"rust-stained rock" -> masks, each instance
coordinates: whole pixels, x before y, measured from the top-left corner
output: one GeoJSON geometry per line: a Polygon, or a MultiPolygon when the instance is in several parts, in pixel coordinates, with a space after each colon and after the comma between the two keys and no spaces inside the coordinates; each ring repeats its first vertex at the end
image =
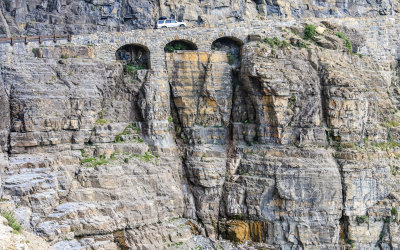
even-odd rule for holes
{"type": "Polygon", "coordinates": [[[229,221],[223,226],[226,230],[222,233],[226,235],[227,239],[239,243],[244,243],[248,241],[259,242],[263,242],[266,232],[266,223],[258,221],[252,221],[232,220],[234,221],[229,221]]]}

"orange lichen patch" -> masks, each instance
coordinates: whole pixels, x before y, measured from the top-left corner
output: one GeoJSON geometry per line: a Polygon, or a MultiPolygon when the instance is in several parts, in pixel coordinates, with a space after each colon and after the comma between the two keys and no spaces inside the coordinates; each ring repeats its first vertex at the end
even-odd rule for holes
{"type": "Polygon", "coordinates": [[[213,110],[214,112],[217,106],[216,102],[214,98],[206,98],[206,104],[208,107],[212,107],[215,109],[213,110]]]}
{"type": "Polygon", "coordinates": [[[255,221],[243,221],[236,220],[228,222],[227,226],[227,230],[226,234],[229,240],[239,243],[244,243],[248,241],[258,242],[262,242],[265,230],[266,224],[265,222],[255,221]]]}
{"type": "Polygon", "coordinates": [[[249,240],[250,238],[250,231],[248,223],[247,223],[243,221],[233,221],[228,224],[228,228],[227,233],[228,239],[234,241],[234,242],[243,243],[249,240]]]}
{"type": "Polygon", "coordinates": [[[185,224],[190,226],[191,230],[190,228],[192,234],[194,235],[198,235],[200,234],[199,230],[193,222],[189,221],[188,220],[185,224]]]}
{"type": "Polygon", "coordinates": [[[249,224],[250,232],[250,236],[252,241],[257,242],[262,242],[263,238],[263,234],[265,226],[265,222],[252,222],[249,224]]]}
{"type": "Polygon", "coordinates": [[[114,238],[115,240],[122,249],[129,249],[129,247],[125,240],[125,238],[124,231],[117,231],[113,233],[114,238]]]}

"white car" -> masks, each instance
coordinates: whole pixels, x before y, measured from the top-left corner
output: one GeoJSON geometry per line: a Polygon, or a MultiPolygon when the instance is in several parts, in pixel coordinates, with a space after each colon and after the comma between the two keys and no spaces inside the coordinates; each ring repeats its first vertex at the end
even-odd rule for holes
{"type": "Polygon", "coordinates": [[[187,24],[183,22],[177,22],[176,20],[172,19],[166,19],[164,20],[158,20],[157,23],[156,28],[158,29],[162,28],[179,27],[187,27],[187,24]]]}

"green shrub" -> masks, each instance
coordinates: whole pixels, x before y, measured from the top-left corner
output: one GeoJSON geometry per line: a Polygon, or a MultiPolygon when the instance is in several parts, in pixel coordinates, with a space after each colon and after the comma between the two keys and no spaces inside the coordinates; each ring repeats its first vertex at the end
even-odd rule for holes
{"type": "Polygon", "coordinates": [[[175,43],[169,44],[164,47],[164,51],[170,53],[174,52],[176,50],[186,50],[190,49],[186,44],[179,42],[175,43]]]}
{"type": "Polygon", "coordinates": [[[281,46],[281,48],[286,48],[290,46],[290,44],[285,40],[283,40],[281,46]]]}
{"type": "Polygon", "coordinates": [[[61,57],[63,59],[68,59],[68,56],[64,54],[62,54],[61,57]]]}
{"type": "Polygon", "coordinates": [[[135,66],[131,64],[126,64],[125,67],[125,72],[131,75],[134,75],[135,74],[137,70],[145,69],[146,68],[142,65],[137,65],[135,66]]]}
{"type": "Polygon", "coordinates": [[[35,56],[38,56],[39,50],[38,48],[32,48],[32,51],[35,56]]]}
{"type": "Polygon", "coordinates": [[[344,39],[346,39],[346,36],[341,32],[337,32],[336,34],[339,38],[344,39]]]}
{"type": "Polygon", "coordinates": [[[368,216],[364,215],[362,216],[358,216],[356,217],[356,221],[358,225],[362,224],[368,221],[368,216]]]}
{"type": "Polygon", "coordinates": [[[8,224],[13,230],[13,231],[15,234],[20,232],[22,230],[22,226],[21,225],[17,220],[15,217],[14,213],[11,211],[2,211],[1,214],[8,222],[8,224]]]}
{"type": "Polygon", "coordinates": [[[275,37],[271,40],[273,40],[273,43],[279,47],[281,47],[282,43],[277,37],[275,37]]]}
{"type": "Polygon", "coordinates": [[[100,165],[104,165],[108,163],[109,162],[106,158],[105,155],[100,155],[99,158],[91,157],[87,157],[83,159],[80,161],[81,165],[86,164],[87,167],[93,167],[95,168],[100,165]]]}
{"type": "Polygon", "coordinates": [[[132,65],[128,64],[125,66],[125,69],[126,73],[130,74],[134,74],[136,71],[132,65]]]}
{"type": "Polygon", "coordinates": [[[83,149],[79,150],[81,151],[81,155],[82,157],[86,157],[85,150],[83,149]]]}
{"type": "Polygon", "coordinates": [[[383,231],[382,231],[379,236],[379,242],[383,242],[382,241],[385,236],[385,232],[383,231]]]}
{"type": "Polygon", "coordinates": [[[108,119],[97,119],[96,122],[96,124],[101,125],[106,125],[108,123],[108,119]]]}
{"type": "Polygon", "coordinates": [[[295,105],[297,100],[296,96],[294,95],[292,95],[289,99],[289,104],[295,105]]]}
{"type": "Polygon", "coordinates": [[[394,206],[391,211],[391,214],[394,216],[398,216],[398,212],[396,208],[394,206]]]}
{"type": "Polygon", "coordinates": [[[266,37],[265,39],[264,37],[264,43],[266,43],[270,45],[272,47],[276,46],[282,49],[288,47],[290,45],[287,41],[283,40],[282,41],[277,38],[278,37],[270,38],[266,37]]]}
{"type": "Polygon", "coordinates": [[[399,126],[399,122],[393,121],[394,120],[387,122],[389,121],[386,121],[381,123],[381,127],[382,126],[386,128],[398,127],[399,126]]]}
{"type": "Polygon", "coordinates": [[[355,241],[350,239],[348,239],[347,241],[347,245],[348,243],[353,249],[355,246],[355,241]]]}
{"type": "Polygon", "coordinates": [[[120,153],[119,151],[116,151],[112,153],[110,157],[111,160],[116,160],[116,158],[117,160],[116,155],[120,153]]]}
{"type": "Polygon", "coordinates": [[[87,157],[83,159],[79,162],[82,164],[94,162],[96,159],[97,158],[91,157],[87,157]]]}
{"type": "Polygon", "coordinates": [[[116,135],[115,140],[116,143],[122,142],[122,138],[121,134],[117,134],[119,135],[116,135]]]}
{"type": "Polygon", "coordinates": [[[234,58],[232,54],[228,53],[227,56],[229,65],[233,65],[234,62],[234,58]]]}
{"type": "Polygon", "coordinates": [[[392,175],[395,176],[397,175],[397,167],[392,165],[390,167],[392,175]]]}
{"type": "Polygon", "coordinates": [[[169,52],[170,53],[174,52],[174,47],[171,45],[166,45],[164,49],[166,51],[164,52],[169,52]]]}
{"type": "Polygon", "coordinates": [[[347,39],[346,38],[345,43],[346,47],[350,53],[353,53],[353,50],[351,42],[347,39]]]}
{"type": "Polygon", "coordinates": [[[382,150],[388,149],[389,148],[393,148],[400,147],[400,143],[395,141],[392,139],[388,139],[388,141],[386,142],[372,142],[370,145],[374,147],[376,147],[382,150]]]}
{"type": "Polygon", "coordinates": [[[151,153],[146,152],[144,156],[143,157],[146,162],[150,162],[154,157],[151,153]]]}
{"type": "Polygon", "coordinates": [[[336,35],[340,38],[344,40],[345,40],[345,45],[349,52],[349,53],[353,53],[353,50],[352,45],[350,41],[345,35],[345,34],[341,32],[337,32],[336,35]]]}
{"type": "Polygon", "coordinates": [[[174,47],[175,50],[186,50],[187,49],[185,45],[180,43],[177,43],[174,47]]]}
{"type": "Polygon", "coordinates": [[[144,155],[134,154],[130,155],[128,159],[127,157],[124,161],[127,163],[127,161],[130,161],[128,160],[134,157],[140,159],[138,160],[142,160],[146,162],[151,162],[154,158],[158,159],[158,157],[153,155],[151,152],[145,152],[145,154],[144,155]]]}
{"type": "Polygon", "coordinates": [[[183,243],[184,242],[180,241],[175,243],[169,244],[168,243],[168,247],[175,247],[183,245],[183,243]]]}
{"type": "Polygon", "coordinates": [[[296,40],[298,41],[292,45],[299,48],[308,48],[307,44],[304,42],[300,40],[296,40]]]}
{"type": "Polygon", "coordinates": [[[273,39],[266,37],[264,40],[264,42],[268,44],[272,47],[274,47],[274,43],[273,39]]]}
{"type": "Polygon", "coordinates": [[[108,163],[109,161],[105,159],[101,159],[97,160],[91,164],[92,167],[96,167],[100,165],[104,165],[108,163]]]}
{"type": "MultiPolygon", "coordinates": [[[[134,130],[138,133],[140,133],[140,128],[138,128],[137,129],[136,124],[129,124],[120,134],[116,135],[115,140],[116,143],[121,142],[122,142],[122,137],[123,135],[127,135],[132,134],[130,130],[134,130]]],[[[142,142],[144,141],[140,139],[137,141],[142,142]]]]}
{"type": "Polygon", "coordinates": [[[304,32],[304,39],[309,40],[313,40],[315,39],[316,31],[316,27],[314,25],[308,24],[310,25],[306,25],[304,32]]]}
{"type": "Polygon", "coordinates": [[[332,145],[335,149],[336,147],[336,150],[341,151],[343,151],[343,146],[339,141],[335,141],[335,143],[334,141],[332,145]]]}

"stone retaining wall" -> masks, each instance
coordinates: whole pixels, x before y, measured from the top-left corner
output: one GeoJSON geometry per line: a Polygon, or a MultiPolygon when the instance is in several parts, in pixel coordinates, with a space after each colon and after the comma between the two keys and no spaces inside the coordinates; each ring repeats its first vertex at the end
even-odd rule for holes
{"type": "MultiPolygon", "coordinates": [[[[115,52],[123,45],[136,43],[146,46],[150,51],[152,69],[159,71],[165,69],[165,64],[164,49],[165,45],[174,40],[186,40],[192,42],[197,45],[199,51],[210,51],[212,42],[221,37],[233,37],[246,43],[248,35],[260,35],[262,38],[267,37],[281,36],[290,27],[300,26],[308,22],[301,23],[297,20],[291,19],[284,19],[278,20],[274,20],[243,22],[232,24],[225,27],[209,28],[201,27],[197,28],[146,30],[134,30],[126,32],[99,33],[88,35],[81,35],[73,36],[72,44],[94,46],[96,58],[107,60],[115,60],[115,52]]],[[[400,18],[396,17],[383,17],[381,18],[354,18],[332,19],[314,19],[313,22],[326,21],[336,26],[345,26],[347,31],[355,35],[354,39],[358,39],[358,36],[363,36],[365,40],[358,49],[359,53],[371,56],[377,60],[382,61],[392,62],[400,59],[400,25],[400,18]]],[[[39,46],[38,42],[32,42],[27,45],[19,43],[12,46],[9,44],[0,44],[0,54],[1,62],[7,59],[5,57],[8,53],[19,54],[25,54],[30,52],[34,48],[39,46]]],[[[65,40],[55,42],[51,41],[44,41],[41,46],[55,46],[69,43],[65,40]]]]}

